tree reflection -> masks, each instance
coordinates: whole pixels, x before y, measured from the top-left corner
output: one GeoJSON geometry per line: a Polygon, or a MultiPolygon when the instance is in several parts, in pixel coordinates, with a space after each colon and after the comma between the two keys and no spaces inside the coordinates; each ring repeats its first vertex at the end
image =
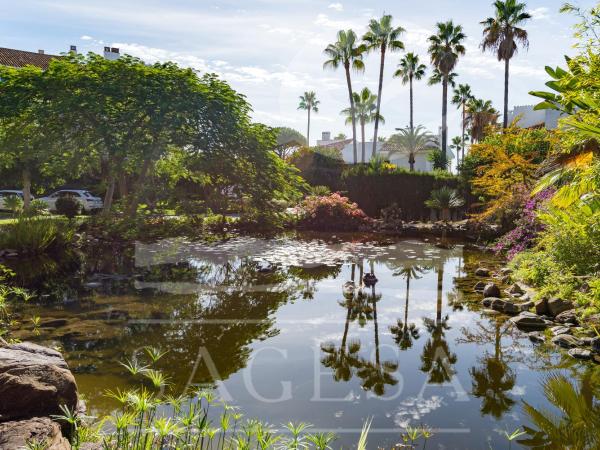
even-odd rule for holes
{"type": "Polygon", "coordinates": [[[428,269],[408,262],[403,265],[403,267],[394,273],[394,276],[403,276],[406,280],[406,293],[404,315],[404,320],[398,319],[396,325],[390,326],[390,331],[394,339],[395,343],[399,346],[401,350],[406,350],[412,347],[414,341],[420,337],[420,333],[415,323],[408,323],[409,298],[410,294],[410,283],[411,279],[420,279],[422,275],[428,269]]]}

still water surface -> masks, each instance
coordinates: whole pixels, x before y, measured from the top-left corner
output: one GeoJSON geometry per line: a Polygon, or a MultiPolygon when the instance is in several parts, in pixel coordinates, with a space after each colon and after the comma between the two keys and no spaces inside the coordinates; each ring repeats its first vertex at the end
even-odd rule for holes
{"type": "Polygon", "coordinates": [[[107,414],[116,406],[102,394],[108,389],[136,387],[138,382],[117,362],[140,357],[144,346],[151,345],[167,352],[157,365],[169,378],[171,391],[178,394],[195,385],[213,385],[223,399],[240,407],[246,417],[258,417],[276,426],[291,420],[313,423],[317,429],[334,431],[339,437],[334,446],[352,446],[365,419],[374,418],[368,446],[388,447],[398,442],[404,427],[426,425],[436,430],[427,448],[470,449],[509,448],[503,434],[528,423],[521,399],[538,407],[547,405],[540,382],[549,374],[560,371],[573,378],[594,368],[574,362],[562,353],[536,346],[501,317],[484,315],[479,307],[480,298],[472,292],[474,269],[483,264],[493,268],[494,258],[456,244],[444,248],[418,241],[377,242],[365,237],[324,238],[312,236],[266,240],[242,238],[210,246],[177,240],[138,246],[132,255],[88,254],[69,279],[80,277],[83,285],[61,290],[44,280],[44,288],[56,288],[63,300],[24,308],[22,315],[38,314],[44,320],[39,336],[28,329],[19,330],[19,337],[61,347],[93,415],[107,414]],[[374,273],[378,280],[371,288],[361,281],[366,273],[374,273]]]}

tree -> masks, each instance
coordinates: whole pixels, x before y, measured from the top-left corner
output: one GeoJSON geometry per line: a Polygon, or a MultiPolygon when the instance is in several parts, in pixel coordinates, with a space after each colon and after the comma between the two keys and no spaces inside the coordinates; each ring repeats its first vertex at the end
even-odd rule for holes
{"type": "MultiPolygon", "coordinates": [[[[454,94],[452,99],[452,103],[458,107],[456,108],[462,108],[462,144],[460,148],[462,151],[461,158],[458,157],[459,154],[457,150],[457,159],[464,159],[465,147],[466,123],[466,111],[467,105],[474,97],[472,93],[471,88],[468,84],[461,84],[454,90],[454,94]]],[[[457,161],[458,166],[459,161],[457,161]]]]}
{"type": "MultiPolygon", "coordinates": [[[[374,121],[377,119],[376,108],[377,96],[371,93],[369,89],[365,87],[360,93],[353,93],[355,111],[355,116],[359,123],[361,128],[361,139],[362,143],[361,156],[361,161],[364,165],[366,161],[365,148],[365,125],[374,121]]],[[[352,111],[350,108],[346,108],[340,113],[346,117],[346,124],[352,124],[352,111]]],[[[379,115],[379,119],[383,124],[385,119],[379,115]]]]}
{"type": "Polygon", "coordinates": [[[280,158],[285,159],[300,147],[307,145],[305,137],[299,132],[291,128],[285,127],[278,127],[274,129],[276,133],[276,146],[275,150],[280,158]]]}
{"type": "Polygon", "coordinates": [[[377,148],[379,123],[380,119],[384,70],[386,51],[394,52],[404,49],[404,45],[399,39],[401,35],[405,30],[400,26],[396,27],[392,27],[392,16],[384,14],[380,20],[371,19],[369,23],[368,30],[363,37],[368,51],[380,50],[380,67],[379,78],[376,113],[375,117],[374,134],[372,152],[372,157],[375,157],[377,148]]]}
{"type": "Polygon", "coordinates": [[[420,80],[425,76],[426,70],[426,66],[420,63],[419,56],[411,52],[407,54],[401,59],[397,69],[393,76],[401,78],[403,84],[409,84],[410,98],[410,128],[414,129],[414,115],[413,117],[414,109],[413,84],[414,80],[420,80]]]}
{"type": "Polygon", "coordinates": [[[337,35],[337,42],[328,45],[324,52],[329,59],[325,61],[324,68],[337,69],[340,65],[343,66],[345,72],[351,111],[352,111],[353,152],[353,159],[355,165],[358,158],[357,149],[355,109],[350,71],[352,69],[358,72],[364,71],[363,55],[366,49],[365,45],[357,43],[357,37],[354,31],[350,30],[340,30],[337,35]]]}
{"type": "Polygon", "coordinates": [[[416,154],[439,147],[439,143],[437,137],[420,125],[416,128],[410,128],[399,130],[399,134],[391,135],[386,146],[389,150],[389,156],[397,153],[407,155],[410,167],[410,171],[414,171],[414,167],[416,154]]]}
{"type": "Polygon", "coordinates": [[[447,157],[448,130],[447,125],[448,87],[450,75],[456,66],[460,56],[464,55],[466,51],[463,42],[466,37],[460,25],[456,25],[451,21],[443,23],[437,23],[437,33],[429,37],[429,50],[432,64],[439,72],[443,89],[442,104],[442,152],[447,157]]]}
{"type": "Polygon", "coordinates": [[[526,5],[515,0],[498,0],[494,2],[495,13],[495,17],[490,17],[480,23],[484,26],[484,37],[481,46],[483,51],[489,50],[497,55],[498,61],[505,61],[504,104],[503,128],[506,129],[508,125],[509,70],[510,60],[518,52],[518,43],[527,48],[529,45],[527,30],[519,27],[530,19],[531,15],[525,11],[526,5]]]}
{"type": "Polygon", "coordinates": [[[298,108],[300,110],[306,110],[308,115],[307,126],[307,131],[306,142],[310,147],[310,123],[311,111],[317,113],[318,111],[319,100],[316,99],[316,93],[313,91],[306,91],[303,95],[299,97],[300,101],[298,108]]]}
{"type": "Polygon", "coordinates": [[[465,203],[464,199],[460,197],[456,190],[446,186],[444,186],[431,192],[431,197],[424,203],[427,207],[441,211],[441,219],[446,221],[450,219],[450,213],[452,209],[460,208],[465,203]]]}
{"type": "Polygon", "coordinates": [[[497,110],[493,106],[491,100],[473,99],[468,102],[466,109],[466,122],[470,127],[471,138],[472,142],[480,142],[485,136],[485,132],[488,127],[496,124],[499,114],[497,110]]]}

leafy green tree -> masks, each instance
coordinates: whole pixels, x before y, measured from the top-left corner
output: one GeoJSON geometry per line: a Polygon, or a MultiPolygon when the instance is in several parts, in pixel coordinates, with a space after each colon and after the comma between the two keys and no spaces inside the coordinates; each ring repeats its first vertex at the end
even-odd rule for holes
{"type": "Polygon", "coordinates": [[[450,79],[450,75],[456,66],[460,56],[464,55],[466,51],[463,42],[466,38],[461,25],[456,25],[451,21],[441,23],[437,23],[437,33],[429,37],[429,52],[433,66],[438,70],[442,85],[443,92],[442,99],[442,151],[447,159],[448,130],[447,123],[448,91],[448,87],[450,79]]]}
{"type": "Polygon", "coordinates": [[[465,149],[465,144],[466,128],[467,124],[466,119],[466,111],[467,105],[474,97],[472,93],[471,88],[468,84],[460,84],[454,91],[452,102],[458,108],[462,108],[462,120],[461,124],[462,128],[462,144],[460,148],[462,150],[462,154],[460,158],[457,150],[457,160],[461,160],[464,159],[465,149]]]}
{"type": "Polygon", "coordinates": [[[420,63],[419,56],[411,52],[407,54],[401,59],[397,69],[393,76],[401,78],[403,84],[409,84],[410,100],[410,128],[414,129],[414,108],[413,85],[414,80],[420,80],[425,76],[426,70],[426,66],[420,63]]]}
{"type": "Polygon", "coordinates": [[[437,137],[420,125],[415,128],[410,128],[399,130],[399,133],[392,135],[388,140],[386,148],[389,150],[389,156],[396,154],[400,154],[407,155],[410,167],[410,171],[414,171],[415,158],[417,154],[425,151],[439,148],[439,143],[437,137]]]}
{"type": "Polygon", "coordinates": [[[380,67],[378,88],[376,114],[374,123],[374,134],[372,152],[372,158],[376,155],[377,144],[378,140],[378,133],[381,109],[381,103],[386,51],[394,52],[404,49],[404,44],[399,40],[401,35],[405,30],[401,26],[395,27],[392,24],[392,16],[384,14],[380,20],[371,19],[369,23],[368,30],[362,39],[366,44],[367,51],[380,51],[380,67]]]}
{"type": "Polygon", "coordinates": [[[316,97],[316,93],[313,91],[306,91],[303,95],[299,97],[300,101],[298,108],[300,110],[306,110],[308,115],[307,124],[307,128],[306,145],[310,145],[310,126],[311,112],[318,113],[318,106],[320,102],[316,97]]]}
{"type": "Polygon", "coordinates": [[[503,126],[505,130],[508,126],[508,107],[509,85],[509,69],[510,61],[518,50],[518,44],[529,47],[528,35],[527,31],[521,27],[527,20],[531,19],[531,15],[525,11],[527,5],[516,0],[498,0],[494,2],[495,16],[488,18],[480,23],[484,26],[484,38],[481,46],[484,51],[489,50],[495,53],[499,61],[505,61],[504,105],[503,126]]]}
{"type": "Polygon", "coordinates": [[[291,155],[294,151],[303,146],[307,145],[306,138],[298,131],[288,127],[278,127],[274,129],[276,133],[276,146],[275,151],[281,159],[285,159],[291,155]]]}
{"type": "Polygon", "coordinates": [[[353,111],[352,116],[353,146],[353,161],[355,165],[358,159],[356,130],[356,124],[355,109],[351,79],[350,70],[352,69],[358,72],[364,71],[364,65],[363,58],[366,48],[363,44],[359,44],[355,32],[351,30],[340,30],[337,35],[337,40],[334,44],[329,44],[324,51],[325,54],[329,59],[325,61],[324,68],[337,69],[340,65],[343,66],[345,72],[351,111],[353,111]]]}
{"type": "MultiPolygon", "coordinates": [[[[365,87],[360,93],[353,93],[355,111],[354,109],[355,117],[357,118],[361,128],[361,139],[362,143],[361,154],[361,161],[364,165],[366,161],[365,146],[365,124],[375,122],[378,116],[376,110],[377,96],[371,93],[369,89],[365,87]]],[[[346,117],[346,124],[352,124],[352,111],[350,108],[346,108],[340,113],[346,117]]],[[[383,124],[385,119],[379,115],[379,119],[383,124]]]]}

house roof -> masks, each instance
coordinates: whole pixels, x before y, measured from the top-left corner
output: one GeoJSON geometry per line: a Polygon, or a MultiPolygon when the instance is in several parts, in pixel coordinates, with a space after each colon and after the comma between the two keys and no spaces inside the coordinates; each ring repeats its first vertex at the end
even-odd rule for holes
{"type": "Polygon", "coordinates": [[[60,58],[60,56],[12,49],[0,47],[0,65],[20,68],[29,65],[35,66],[43,69],[47,69],[50,61],[55,58],[60,58]]]}

